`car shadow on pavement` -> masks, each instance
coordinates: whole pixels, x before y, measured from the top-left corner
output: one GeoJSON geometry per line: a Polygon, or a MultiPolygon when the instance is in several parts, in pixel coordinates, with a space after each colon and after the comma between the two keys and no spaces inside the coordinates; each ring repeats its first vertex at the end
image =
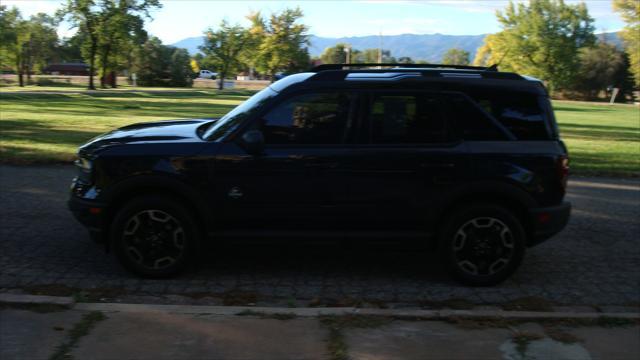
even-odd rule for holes
{"type": "Polygon", "coordinates": [[[240,273],[249,271],[253,273],[290,273],[301,277],[319,275],[332,274],[347,278],[386,278],[418,279],[422,281],[443,282],[451,282],[442,269],[436,252],[422,245],[414,243],[383,242],[363,240],[343,242],[333,239],[322,239],[310,241],[284,241],[270,240],[258,242],[239,242],[207,247],[200,256],[198,268],[190,274],[240,273]]]}

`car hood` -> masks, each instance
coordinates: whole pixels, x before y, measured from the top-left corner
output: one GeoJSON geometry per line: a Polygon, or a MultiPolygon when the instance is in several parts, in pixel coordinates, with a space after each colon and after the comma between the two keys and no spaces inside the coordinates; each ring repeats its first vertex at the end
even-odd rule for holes
{"type": "Polygon", "coordinates": [[[175,120],[133,124],[117,129],[94,138],[79,148],[79,155],[88,156],[108,147],[126,144],[137,143],[151,143],[204,141],[198,135],[198,128],[217,119],[191,119],[187,120],[175,120]]]}

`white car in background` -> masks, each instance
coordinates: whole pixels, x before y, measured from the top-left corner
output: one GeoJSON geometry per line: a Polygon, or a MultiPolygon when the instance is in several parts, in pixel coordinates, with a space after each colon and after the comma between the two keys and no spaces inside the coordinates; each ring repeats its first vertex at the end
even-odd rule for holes
{"type": "Polygon", "coordinates": [[[219,75],[215,72],[212,72],[208,70],[200,70],[199,75],[198,73],[198,78],[209,79],[216,79],[217,75],[219,75]]]}

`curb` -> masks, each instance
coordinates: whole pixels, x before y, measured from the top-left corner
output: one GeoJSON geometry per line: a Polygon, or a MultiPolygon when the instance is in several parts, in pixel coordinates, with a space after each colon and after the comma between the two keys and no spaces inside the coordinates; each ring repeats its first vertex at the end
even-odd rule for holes
{"type": "Polygon", "coordinates": [[[160,312],[178,314],[188,314],[204,316],[234,316],[244,312],[250,312],[257,315],[262,314],[270,315],[283,314],[290,314],[302,317],[353,315],[366,315],[423,319],[447,319],[456,317],[465,318],[492,318],[515,319],[590,319],[607,318],[640,319],[640,313],[595,313],[555,312],[510,311],[494,310],[409,310],[395,309],[367,309],[348,307],[324,308],[293,308],[271,307],[227,306],[166,305],[139,304],[99,303],[78,303],[74,308],[78,310],[114,312],[160,312]]]}
{"type": "Polygon", "coordinates": [[[545,312],[523,311],[485,310],[445,310],[375,309],[348,307],[312,308],[261,307],[249,306],[219,306],[197,305],[167,305],[145,304],[101,303],[77,303],[70,297],[12,294],[0,293],[0,305],[52,305],[82,311],[165,313],[206,316],[235,316],[244,312],[257,315],[263,314],[268,315],[289,314],[301,317],[360,315],[409,318],[431,320],[458,318],[492,318],[532,320],[543,319],[588,319],[611,318],[640,320],[640,312],[611,312],[607,313],[593,312],[545,312]]]}
{"type": "Polygon", "coordinates": [[[64,297],[52,296],[36,295],[16,294],[12,294],[0,293],[0,304],[15,305],[51,305],[63,307],[68,308],[72,308],[75,304],[75,300],[71,297],[64,297]]]}

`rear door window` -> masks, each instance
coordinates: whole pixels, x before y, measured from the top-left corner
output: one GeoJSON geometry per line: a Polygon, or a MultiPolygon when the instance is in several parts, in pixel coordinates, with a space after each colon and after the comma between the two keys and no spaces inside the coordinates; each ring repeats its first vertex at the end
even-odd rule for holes
{"type": "Polygon", "coordinates": [[[395,92],[391,93],[374,93],[369,110],[369,120],[371,144],[419,144],[440,143],[448,141],[447,124],[443,112],[441,99],[436,95],[430,93],[412,92],[395,92]]]}

